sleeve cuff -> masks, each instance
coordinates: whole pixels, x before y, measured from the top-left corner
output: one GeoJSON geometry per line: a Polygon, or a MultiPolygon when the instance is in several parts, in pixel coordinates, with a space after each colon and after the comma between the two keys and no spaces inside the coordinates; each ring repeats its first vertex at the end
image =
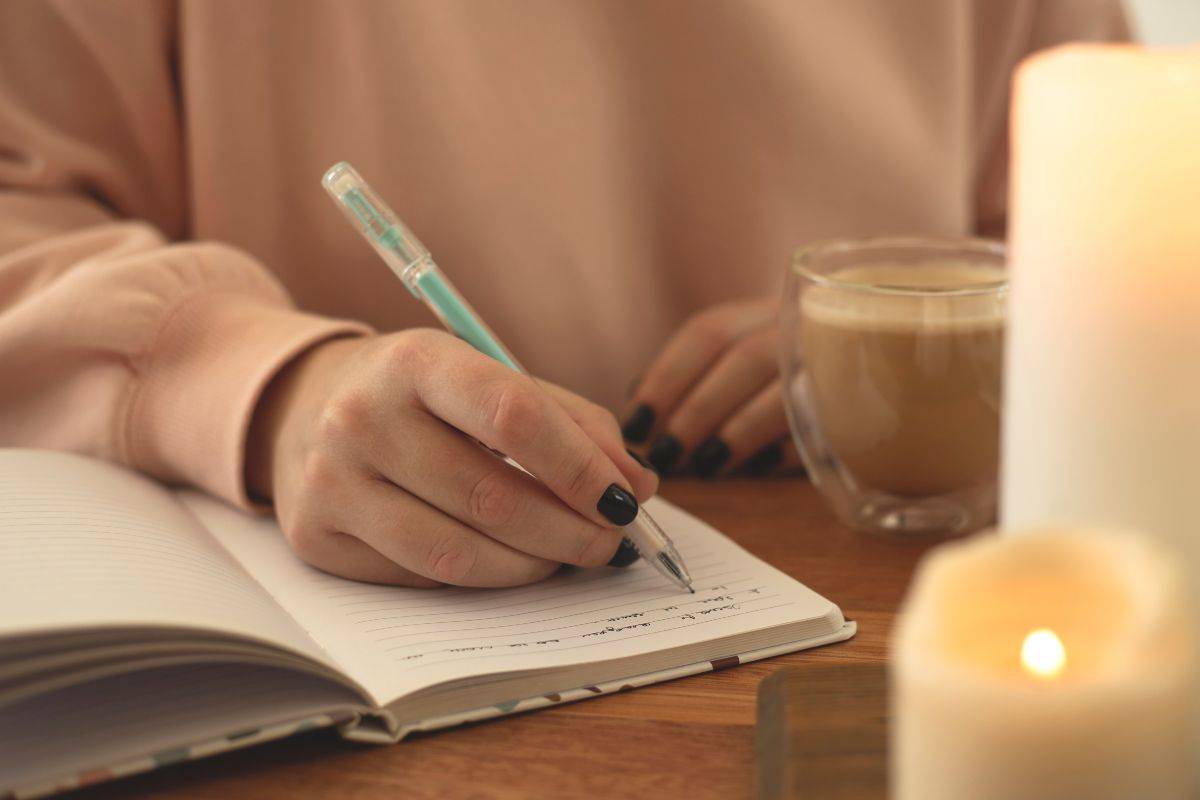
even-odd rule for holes
{"type": "Polygon", "coordinates": [[[251,416],[266,385],[286,363],[313,345],[335,337],[369,335],[370,328],[359,323],[316,316],[270,305],[256,298],[238,294],[201,292],[181,302],[160,330],[137,383],[127,419],[126,459],[134,467],[169,480],[190,483],[245,508],[255,507],[247,492],[245,477],[245,449],[251,416]]]}

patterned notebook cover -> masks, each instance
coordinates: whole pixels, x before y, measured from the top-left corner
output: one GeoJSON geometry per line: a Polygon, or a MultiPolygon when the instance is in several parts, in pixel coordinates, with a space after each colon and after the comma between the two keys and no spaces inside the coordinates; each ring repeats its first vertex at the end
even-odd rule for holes
{"type": "Polygon", "coordinates": [[[856,623],[847,620],[842,628],[828,635],[730,656],[712,661],[704,661],[609,682],[519,699],[445,716],[435,717],[404,725],[396,734],[389,733],[384,725],[371,723],[373,719],[356,717],[338,719],[325,714],[232,733],[220,738],[139,756],[119,763],[91,768],[34,785],[20,787],[3,796],[2,800],[27,800],[92,785],[186,761],[194,760],[324,727],[337,726],[341,735],[348,740],[380,744],[394,743],[415,731],[430,731],[482,720],[605,695],[706,672],[715,671],[779,655],[846,640],[856,633],[856,623]]]}

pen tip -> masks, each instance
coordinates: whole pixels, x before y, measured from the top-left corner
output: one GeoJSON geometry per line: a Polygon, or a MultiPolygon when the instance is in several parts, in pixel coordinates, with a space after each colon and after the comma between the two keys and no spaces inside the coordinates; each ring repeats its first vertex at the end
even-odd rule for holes
{"type": "Polygon", "coordinates": [[[693,587],[689,585],[687,588],[688,588],[688,590],[691,594],[695,594],[696,593],[693,587]]]}

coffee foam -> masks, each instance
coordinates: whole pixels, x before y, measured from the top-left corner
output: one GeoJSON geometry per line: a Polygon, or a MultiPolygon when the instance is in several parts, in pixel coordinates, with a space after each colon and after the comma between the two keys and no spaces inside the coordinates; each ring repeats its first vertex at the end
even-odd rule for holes
{"type": "Polygon", "coordinates": [[[919,265],[884,263],[847,267],[825,275],[838,285],[814,284],[805,289],[800,301],[802,313],[810,322],[859,330],[956,330],[997,327],[1003,324],[1005,316],[1001,297],[988,289],[1004,282],[1005,274],[1002,269],[988,265],[949,261],[945,262],[924,262],[919,265]],[[979,287],[979,293],[953,294],[957,290],[968,290],[979,287]]]}

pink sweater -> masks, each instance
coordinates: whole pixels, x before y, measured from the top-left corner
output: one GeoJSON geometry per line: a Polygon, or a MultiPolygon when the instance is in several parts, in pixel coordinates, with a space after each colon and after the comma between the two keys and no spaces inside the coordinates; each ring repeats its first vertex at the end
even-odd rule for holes
{"type": "Polygon", "coordinates": [[[774,292],[793,247],[816,238],[896,233],[963,234],[1002,227],[1008,72],[1025,52],[1065,40],[1120,38],[1126,31],[1116,0],[815,0],[518,0],[95,2],[0,2],[0,444],[64,448],[118,461],[167,481],[192,484],[244,505],[243,450],[249,420],[262,387],[290,357],[327,337],[433,323],[339,215],[318,184],[325,167],[345,158],[357,166],[436,254],[442,266],[531,370],[615,408],[631,380],[684,317],[713,302],[774,292]]]}

